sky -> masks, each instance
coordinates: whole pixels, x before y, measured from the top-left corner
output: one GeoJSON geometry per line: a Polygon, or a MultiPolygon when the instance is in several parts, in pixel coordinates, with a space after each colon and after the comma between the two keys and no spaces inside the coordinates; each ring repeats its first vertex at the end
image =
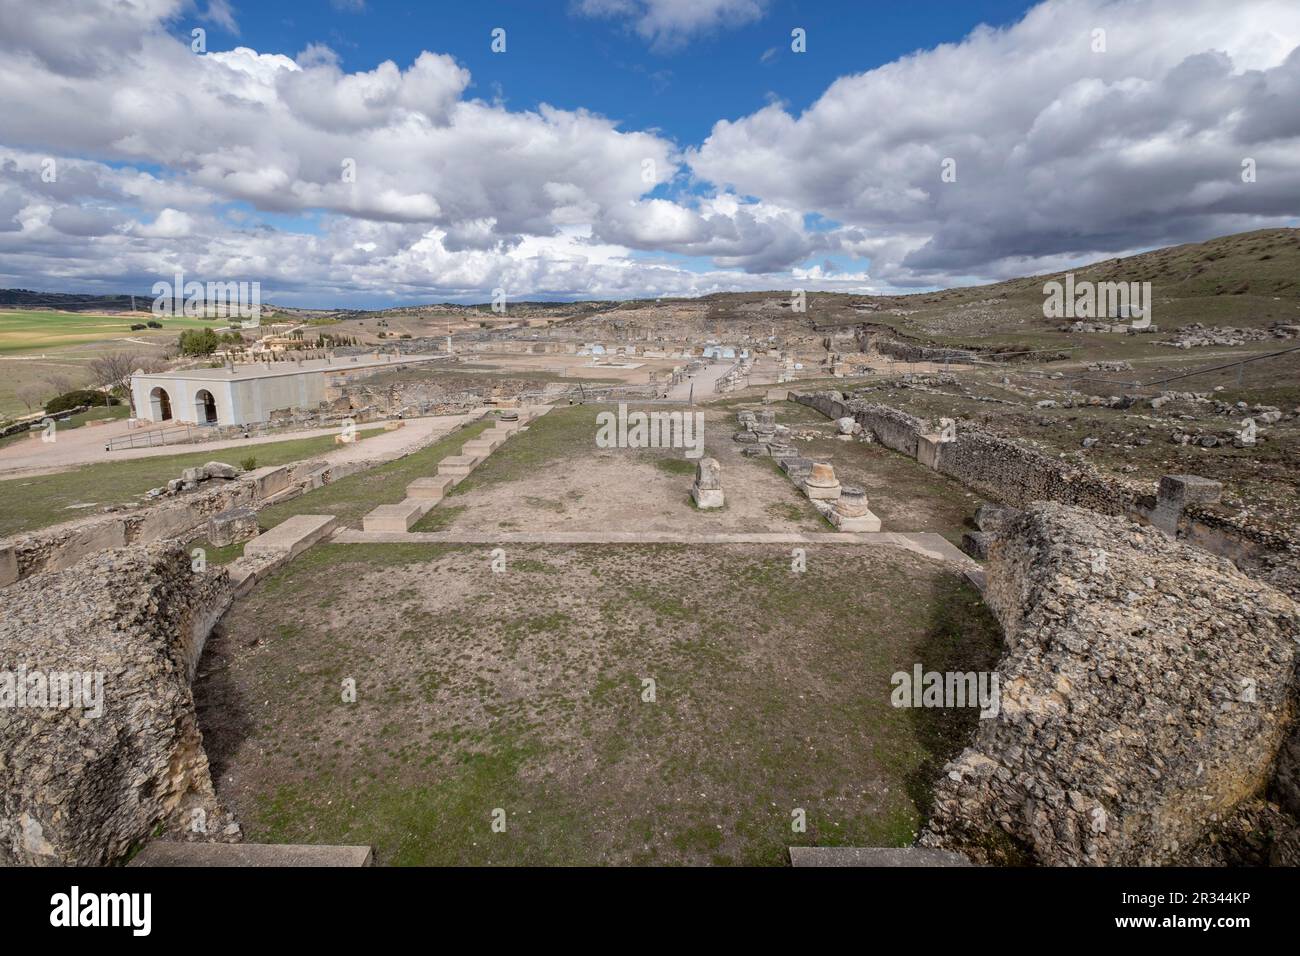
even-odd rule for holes
{"type": "Polygon", "coordinates": [[[651,297],[762,289],[894,293],[995,281],[1249,229],[1296,225],[1300,207],[1300,4],[1290,0],[1080,0],[875,3],[870,0],[483,0],[462,3],[383,0],[0,0],[0,286],[95,293],[146,292],[159,280],[260,281],[266,303],[363,308],[440,301],[651,297]]]}

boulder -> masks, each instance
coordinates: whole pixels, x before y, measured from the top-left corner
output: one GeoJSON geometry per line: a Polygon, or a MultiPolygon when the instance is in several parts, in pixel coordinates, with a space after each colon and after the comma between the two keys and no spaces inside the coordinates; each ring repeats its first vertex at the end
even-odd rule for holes
{"type": "Polygon", "coordinates": [[[203,470],[208,478],[233,479],[239,475],[240,470],[233,466],[222,462],[213,461],[207,463],[203,466],[203,470]]]}

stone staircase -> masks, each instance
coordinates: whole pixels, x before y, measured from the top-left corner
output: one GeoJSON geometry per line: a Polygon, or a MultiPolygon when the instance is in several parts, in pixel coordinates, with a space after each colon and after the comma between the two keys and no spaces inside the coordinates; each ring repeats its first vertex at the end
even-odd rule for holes
{"type": "Polygon", "coordinates": [[[406,487],[406,497],[399,503],[380,505],[364,516],[362,524],[364,532],[407,532],[436,506],[449,491],[466,477],[497,448],[529,422],[550,410],[549,405],[530,409],[518,409],[514,420],[497,420],[493,427],[463,445],[459,455],[446,457],[439,463],[437,476],[417,478],[406,487]]]}

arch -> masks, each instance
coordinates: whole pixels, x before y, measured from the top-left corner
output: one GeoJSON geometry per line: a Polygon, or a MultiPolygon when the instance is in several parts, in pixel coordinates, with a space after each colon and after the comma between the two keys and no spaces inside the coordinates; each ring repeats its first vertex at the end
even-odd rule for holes
{"type": "Polygon", "coordinates": [[[166,390],[160,386],[156,386],[150,391],[151,415],[152,420],[156,422],[171,420],[173,416],[170,398],[166,390]]]}
{"type": "Polygon", "coordinates": [[[199,389],[195,396],[195,421],[199,424],[216,424],[218,419],[215,399],[211,392],[205,389],[199,389]]]}

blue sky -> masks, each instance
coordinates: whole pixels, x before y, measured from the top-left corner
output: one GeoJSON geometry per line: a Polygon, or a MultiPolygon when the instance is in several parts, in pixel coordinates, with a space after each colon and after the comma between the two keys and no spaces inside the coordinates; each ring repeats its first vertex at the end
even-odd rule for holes
{"type": "MultiPolygon", "coordinates": [[[[468,95],[503,100],[510,109],[534,109],[542,102],[565,109],[589,109],[639,129],[658,129],[681,145],[701,142],[719,118],[735,119],[761,108],[774,96],[799,112],[815,101],[836,78],[882,65],[912,52],[959,40],[978,24],[1004,25],[1018,20],[1033,3],[1002,0],[907,0],[901,3],[870,0],[776,0],[762,20],[698,37],[669,50],[654,50],[622,20],[584,16],[572,10],[567,0],[490,0],[423,2],[367,0],[360,10],[322,0],[283,0],[237,6],[238,36],[213,25],[208,28],[217,42],[294,55],[314,42],[332,47],[346,72],[369,70],[388,59],[405,68],[424,50],[449,53],[470,70],[474,79],[468,95]],[[807,30],[808,54],[798,56],[789,50],[794,27],[807,30]],[[490,52],[490,32],[499,26],[507,31],[507,55],[490,52]]],[[[177,36],[188,35],[188,24],[177,24],[177,36]]]]}
{"type": "Polygon", "coordinates": [[[180,269],[202,280],[261,281],[267,298],[291,304],[368,306],[425,301],[488,301],[499,288],[510,298],[632,298],[763,289],[886,293],[920,291],[1048,272],[1183,242],[1296,222],[1300,198],[1300,3],[1284,0],[1063,0],[875,3],[840,0],[475,0],[471,2],[179,0],[79,0],[76,18],[60,4],[0,0],[0,287],[102,292],[145,288],[180,269]],[[190,29],[207,28],[206,50],[190,50],[190,29]],[[807,53],[791,51],[792,29],[806,30],[807,53]],[[506,30],[506,53],[491,52],[493,29],[506,30]]]}

